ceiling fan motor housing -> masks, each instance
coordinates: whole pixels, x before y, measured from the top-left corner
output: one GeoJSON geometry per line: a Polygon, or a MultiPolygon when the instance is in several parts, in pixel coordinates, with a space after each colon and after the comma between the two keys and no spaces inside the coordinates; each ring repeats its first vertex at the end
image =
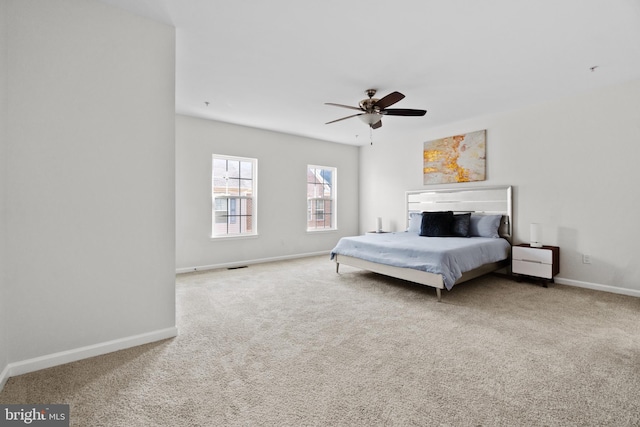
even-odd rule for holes
{"type": "Polygon", "coordinates": [[[375,112],[379,112],[380,108],[374,105],[378,102],[379,99],[375,98],[371,98],[369,99],[365,99],[361,101],[360,100],[359,106],[365,111],[369,113],[375,112]]]}
{"type": "Polygon", "coordinates": [[[381,108],[374,106],[380,99],[372,97],[377,93],[376,89],[367,89],[365,92],[369,98],[364,100],[360,101],[359,105],[361,109],[368,113],[379,112],[381,108]]]}

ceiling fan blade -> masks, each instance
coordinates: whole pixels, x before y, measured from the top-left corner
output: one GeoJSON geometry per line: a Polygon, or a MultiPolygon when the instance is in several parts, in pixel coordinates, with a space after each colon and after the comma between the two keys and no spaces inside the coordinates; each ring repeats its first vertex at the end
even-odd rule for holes
{"type": "Polygon", "coordinates": [[[382,120],[379,120],[379,121],[371,125],[372,130],[373,129],[377,129],[381,127],[382,125],[382,120]]]}
{"type": "Polygon", "coordinates": [[[380,112],[385,115],[398,116],[423,116],[426,114],[426,110],[412,109],[386,109],[380,112]]]}
{"type": "Polygon", "coordinates": [[[378,100],[374,105],[374,107],[379,107],[380,109],[384,109],[398,102],[406,96],[396,91],[393,92],[378,100]]]}
{"type": "Polygon", "coordinates": [[[350,118],[362,115],[363,113],[358,113],[360,114],[356,114],[348,116],[341,118],[325,123],[325,124],[329,124],[344,120],[350,118]]]}
{"type": "Polygon", "coordinates": [[[355,107],[341,104],[333,103],[325,103],[325,105],[329,105],[334,106],[351,109],[359,111],[362,111],[362,109],[358,107],[355,107]]]}

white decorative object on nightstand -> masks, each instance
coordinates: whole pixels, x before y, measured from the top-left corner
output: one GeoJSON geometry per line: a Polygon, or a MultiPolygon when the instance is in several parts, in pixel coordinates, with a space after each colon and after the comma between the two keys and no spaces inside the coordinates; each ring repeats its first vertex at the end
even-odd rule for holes
{"type": "Polygon", "coordinates": [[[550,246],[532,247],[528,244],[522,244],[512,247],[512,273],[515,274],[546,279],[553,282],[553,277],[559,273],[559,247],[555,246],[550,246]]]}
{"type": "Polygon", "coordinates": [[[542,240],[542,229],[540,224],[536,223],[532,223],[531,225],[530,223],[530,246],[532,247],[539,248],[543,246],[541,242],[542,240]]]}

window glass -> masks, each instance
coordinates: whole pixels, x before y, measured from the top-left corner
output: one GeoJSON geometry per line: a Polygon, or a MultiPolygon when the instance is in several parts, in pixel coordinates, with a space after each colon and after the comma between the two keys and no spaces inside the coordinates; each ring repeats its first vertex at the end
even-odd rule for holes
{"type": "Polygon", "coordinates": [[[212,198],[213,202],[212,223],[212,237],[225,237],[257,234],[256,227],[256,178],[257,160],[253,159],[224,156],[214,154],[212,164],[212,198]]]}
{"type": "Polygon", "coordinates": [[[307,231],[331,230],[336,228],[336,217],[335,213],[336,196],[336,168],[309,165],[307,169],[307,231]]]}

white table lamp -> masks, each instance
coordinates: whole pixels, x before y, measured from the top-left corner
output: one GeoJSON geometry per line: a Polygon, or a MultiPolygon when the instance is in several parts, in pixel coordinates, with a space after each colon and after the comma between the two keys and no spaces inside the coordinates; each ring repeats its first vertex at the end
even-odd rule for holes
{"type": "Polygon", "coordinates": [[[530,246],[533,247],[541,247],[543,246],[541,242],[542,240],[542,229],[541,224],[535,223],[531,223],[530,226],[530,246]]]}

